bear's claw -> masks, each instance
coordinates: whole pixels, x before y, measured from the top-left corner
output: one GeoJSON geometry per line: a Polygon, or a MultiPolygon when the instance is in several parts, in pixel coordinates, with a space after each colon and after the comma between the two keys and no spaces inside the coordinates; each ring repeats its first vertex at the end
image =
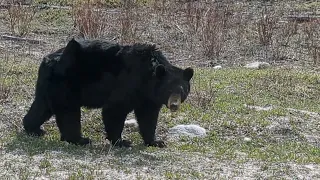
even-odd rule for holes
{"type": "Polygon", "coordinates": [[[43,130],[39,128],[39,129],[31,131],[25,130],[25,131],[28,135],[33,136],[40,137],[45,135],[46,133],[47,132],[43,130]]]}
{"type": "Polygon", "coordinates": [[[83,146],[90,144],[92,144],[92,142],[89,138],[81,137],[80,139],[74,140],[68,140],[63,137],[61,137],[61,141],[65,141],[71,144],[73,144],[83,146]]]}
{"type": "Polygon", "coordinates": [[[149,143],[146,143],[145,142],[146,146],[150,146],[162,148],[166,147],[166,145],[164,141],[160,140],[157,140],[153,141],[149,143]]]}
{"type": "Polygon", "coordinates": [[[132,142],[128,140],[119,140],[114,143],[112,141],[112,145],[119,147],[132,147],[132,142]]]}

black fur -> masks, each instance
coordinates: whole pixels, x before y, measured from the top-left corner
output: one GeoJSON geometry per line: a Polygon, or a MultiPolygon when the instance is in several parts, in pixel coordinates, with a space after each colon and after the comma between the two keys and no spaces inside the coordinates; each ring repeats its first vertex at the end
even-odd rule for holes
{"type": "Polygon", "coordinates": [[[46,133],[39,127],[53,115],[55,115],[57,124],[61,134],[61,140],[76,144],[83,145],[90,143],[90,139],[82,136],[80,119],[81,119],[80,107],[84,106],[90,108],[102,108],[102,115],[108,140],[110,140],[112,144],[120,146],[131,146],[131,142],[126,140],[122,140],[121,135],[127,114],[134,110],[140,129],[140,133],[146,145],[150,146],[165,147],[164,141],[159,140],[155,140],[155,131],[157,124],[158,116],[162,105],[166,105],[170,95],[174,93],[181,95],[181,103],[187,98],[190,90],[190,84],[189,82],[193,75],[193,71],[190,67],[185,70],[181,69],[170,64],[163,55],[154,45],[142,44],[136,44],[128,46],[122,46],[105,41],[99,40],[78,40],[72,39],[65,48],[62,48],[44,57],[39,69],[37,82],[35,92],[35,99],[23,120],[24,129],[29,134],[40,136],[46,133]]]}

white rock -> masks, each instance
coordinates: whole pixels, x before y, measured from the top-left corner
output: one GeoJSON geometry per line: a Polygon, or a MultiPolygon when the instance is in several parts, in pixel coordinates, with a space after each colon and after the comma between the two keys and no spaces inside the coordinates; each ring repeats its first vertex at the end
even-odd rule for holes
{"type": "Polygon", "coordinates": [[[242,139],[246,142],[250,142],[252,139],[248,137],[244,137],[246,138],[242,139]]]}
{"type": "Polygon", "coordinates": [[[130,119],[125,121],[125,126],[127,127],[138,128],[139,126],[136,120],[137,119],[130,119]]]}
{"type": "Polygon", "coordinates": [[[311,170],[315,169],[314,166],[315,165],[310,164],[309,165],[305,165],[305,167],[311,170]]]}
{"type": "Polygon", "coordinates": [[[295,112],[308,115],[312,117],[320,117],[320,113],[314,112],[303,110],[296,109],[292,108],[287,108],[287,110],[289,110],[291,112],[295,112]]]}
{"type": "Polygon", "coordinates": [[[271,66],[270,65],[270,64],[266,62],[262,62],[256,61],[258,62],[253,62],[246,65],[245,66],[246,68],[257,69],[265,69],[271,66]]]}
{"type": "Polygon", "coordinates": [[[267,126],[266,125],[266,130],[270,131],[269,132],[269,133],[279,135],[286,135],[291,132],[292,132],[292,127],[290,122],[291,122],[289,117],[270,117],[267,119],[269,119],[271,123],[267,126]]]}
{"type": "Polygon", "coordinates": [[[272,105],[268,105],[261,107],[263,106],[253,106],[244,104],[244,106],[250,109],[258,111],[268,111],[273,109],[273,106],[272,105]]]}
{"type": "Polygon", "coordinates": [[[240,157],[246,157],[247,155],[247,153],[239,151],[235,151],[235,153],[238,157],[242,158],[240,157]]]}
{"type": "Polygon", "coordinates": [[[213,69],[221,69],[223,67],[220,65],[216,65],[218,66],[214,66],[213,69]]]}
{"type": "Polygon", "coordinates": [[[177,136],[181,136],[198,137],[202,137],[206,136],[206,130],[203,128],[197,125],[193,124],[188,124],[190,125],[178,125],[173,127],[169,129],[169,136],[175,137],[177,136]]]}

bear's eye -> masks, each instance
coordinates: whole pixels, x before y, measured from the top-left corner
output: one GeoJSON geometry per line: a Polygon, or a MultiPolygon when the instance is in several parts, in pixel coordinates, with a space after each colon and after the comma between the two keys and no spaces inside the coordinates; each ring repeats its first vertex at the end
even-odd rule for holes
{"type": "Polygon", "coordinates": [[[186,90],[181,86],[180,85],[181,93],[181,94],[185,96],[188,92],[188,90],[184,91],[186,90]],[[187,91],[187,92],[186,93],[186,91],[187,91]]]}

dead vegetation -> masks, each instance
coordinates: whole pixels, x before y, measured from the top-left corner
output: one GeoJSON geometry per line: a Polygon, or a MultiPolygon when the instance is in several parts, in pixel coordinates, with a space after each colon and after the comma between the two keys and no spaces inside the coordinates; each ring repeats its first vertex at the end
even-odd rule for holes
{"type": "Polygon", "coordinates": [[[101,38],[101,37],[106,30],[106,23],[108,23],[107,19],[105,17],[105,11],[102,10],[101,4],[99,4],[100,0],[88,1],[84,1],[80,0],[82,1],[75,1],[73,6],[72,7],[72,16],[74,20],[74,24],[75,26],[78,30],[80,34],[87,38],[101,38]]]}
{"type": "MultiPolygon", "coordinates": [[[[299,3],[289,2],[291,3],[256,1],[250,4],[243,1],[175,1],[166,0],[160,1],[135,1],[131,0],[121,1],[107,1],[95,0],[87,1],[80,0],[74,1],[70,9],[72,16],[65,17],[73,19],[75,29],[69,33],[79,34],[89,38],[105,38],[117,41],[121,43],[132,43],[138,41],[145,41],[159,44],[171,52],[185,51],[198,53],[186,53],[175,59],[191,59],[198,64],[207,66],[211,64],[242,65],[247,61],[263,60],[275,64],[301,66],[318,67],[319,61],[319,16],[316,10],[317,4],[299,3]],[[116,9],[108,9],[111,3],[116,9]],[[309,6],[313,8],[304,8],[309,6]]],[[[15,4],[7,7],[7,25],[13,35],[26,36],[33,31],[31,25],[37,9],[42,6],[35,4],[31,6],[15,4]]]]}
{"type": "Polygon", "coordinates": [[[30,32],[31,24],[32,21],[36,13],[36,8],[32,6],[23,6],[23,4],[21,2],[12,0],[8,5],[7,10],[8,15],[7,18],[9,22],[10,32],[11,30],[12,35],[17,35],[21,37],[25,36],[30,32]]]}

